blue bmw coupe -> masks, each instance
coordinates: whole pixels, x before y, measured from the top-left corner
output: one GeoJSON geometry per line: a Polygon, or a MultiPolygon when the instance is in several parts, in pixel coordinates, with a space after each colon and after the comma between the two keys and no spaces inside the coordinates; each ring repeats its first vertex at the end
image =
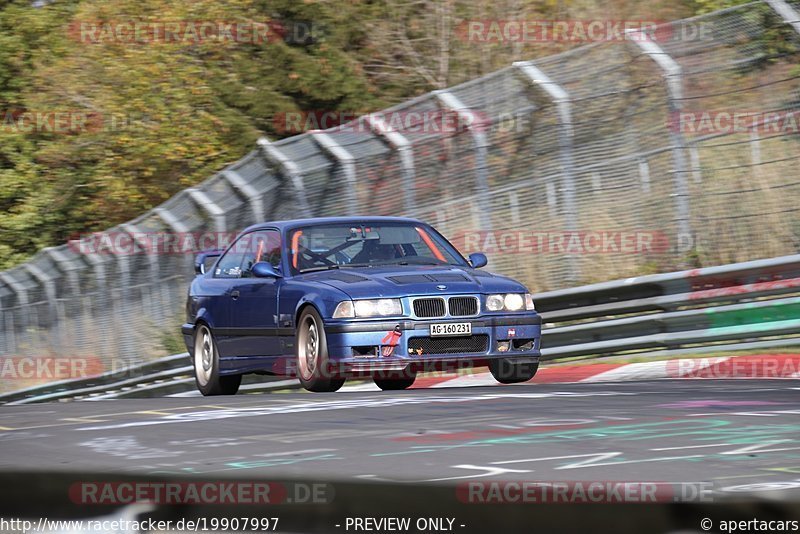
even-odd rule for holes
{"type": "Polygon", "coordinates": [[[226,250],[200,252],[195,261],[196,276],[191,285],[186,306],[187,322],[181,328],[194,368],[198,389],[205,395],[236,394],[245,373],[296,376],[307,390],[318,392],[337,391],[349,377],[371,378],[383,390],[405,389],[413,384],[418,372],[487,365],[495,379],[506,384],[530,380],[538,370],[542,321],[526,288],[516,280],[479,270],[488,263],[485,255],[476,252],[466,259],[435,229],[419,220],[390,217],[356,217],[295,220],[257,224],[244,230],[226,250]]]}

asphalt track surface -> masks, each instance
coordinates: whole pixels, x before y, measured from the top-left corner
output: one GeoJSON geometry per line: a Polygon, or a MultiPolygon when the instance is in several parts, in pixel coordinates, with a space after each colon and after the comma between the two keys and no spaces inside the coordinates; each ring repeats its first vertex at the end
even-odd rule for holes
{"type": "Polygon", "coordinates": [[[465,480],[608,481],[712,482],[716,494],[782,489],[797,497],[800,486],[800,380],[659,380],[615,383],[543,384],[386,392],[295,393],[203,398],[164,398],[63,403],[0,407],[0,470],[80,473],[89,471],[152,476],[190,475],[212,477],[294,478],[411,483],[455,484],[465,480]]]}

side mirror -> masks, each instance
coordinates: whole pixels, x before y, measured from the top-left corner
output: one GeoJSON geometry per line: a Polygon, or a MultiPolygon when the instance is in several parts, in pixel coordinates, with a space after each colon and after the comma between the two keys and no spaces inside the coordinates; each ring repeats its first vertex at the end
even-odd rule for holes
{"type": "Polygon", "coordinates": [[[206,250],[202,251],[195,256],[194,268],[196,275],[205,274],[213,265],[216,261],[217,258],[223,254],[224,250],[220,249],[215,249],[211,250],[206,250]]]}
{"type": "Polygon", "coordinates": [[[485,266],[488,264],[488,260],[485,254],[481,253],[473,253],[469,255],[469,261],[473,268],[480,268],[485,266]]]}
{"type": "Polygon", "coordinates": [[[267,262],[262,261],[254,264],[251,269],[251,272],[254,277],[263,278],[281,278],[282,276],[271,264],[267,262]]]}

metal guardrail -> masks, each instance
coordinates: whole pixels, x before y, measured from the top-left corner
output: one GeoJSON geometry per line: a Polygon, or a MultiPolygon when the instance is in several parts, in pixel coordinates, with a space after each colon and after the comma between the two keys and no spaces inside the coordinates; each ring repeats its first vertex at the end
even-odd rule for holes
{"type": "MultiPolygon", "coordinates": [[[[800,254],[771,259],[618,280],[535,295],[535,302],[545,322],[543,360],[555,360],[572,357],[643,353],[653,357],[702,352],[800,346],[800,254]]],[[[173,395],[192,395],[195,387],[188,355],[183,353],[99,377],[53,383],[0,396],[0,402],[19,404],[57,400],[80,399],[96,400],[116,398],[173,395]]],[[[255,377],[259,382],[252,381],[242,386],[242,392],[264,392],[299,388],[298,382],[277,377],[255,377]]]]}
{"type": "Polygon", "coordinates": [[[787,295],[800,294],[800,255],[782,257],[707,268],[644,276],[539,294],[535,296],[537,308],[548,325],[543,345],[543,359],[549,360],[573,356],[617,354],[623,352],[659,349],[669,350],[693,345],[710,346],[716,342],[735,340],[748,342],[763,341],[776,336],[786,336],[785,345],[800,345],[800,338],[790,337],[800,332],[800,299],[787,295]]]}
{"type": "MultiPolygon", "coordinates": [[[[0,396],[0,402],[13,405],[52,401],[77,400],[104,400],[122,398],[138,398],[171,395],[190,395],[196,393],[196,387],[188,352],[169,356],[147,363],[92,377],[54,382],[17,391],[0,396]]],[[[278,377],[262,377],[243,384],[239,391],[251,393],[290,389],[299,389],[299,382],[278,377]]]]}

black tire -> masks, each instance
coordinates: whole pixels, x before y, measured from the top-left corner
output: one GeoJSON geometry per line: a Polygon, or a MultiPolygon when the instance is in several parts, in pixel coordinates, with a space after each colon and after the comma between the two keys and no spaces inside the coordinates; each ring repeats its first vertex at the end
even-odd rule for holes
{"type": "Polygon", "coordinates": [[[327,341],[323,321],[315,309],[309,305],[302,312],[298,321],[296,331],[296,341],[297,375],[302,386],[310,392],[334,392],[341,388],[345,382],[345,378],[332,375],[332,370],[328,358],[327,341]]]}
{"type": "Polygon", "coordinates": [[[403,372],[396,376],[378,377],[373,377],[375,384],[382,390],[386,391],[403,390],[409,388],[415,381],[417,376],[416,372],[403,372]]]}
{"type": "Polygon", "coordinates": [[[505,358],[491,359],[488,366],[490,373],[499,383],[506,384],[511,384],[529,381],[535,376],[539,366],[539,362],[531,363],[526,362],[522,363],[515,363],[505,358]]]}
{"type": "Polygon", "coordinates": [[[194,352],[193,356],[195,380],[198,389],[204,396],[227,395],[235,395],[241,385],[242,375],[219,375],[219,354],[210,328],[206,325],[201,323],[196,326],[195,331],[194,352]]]}

